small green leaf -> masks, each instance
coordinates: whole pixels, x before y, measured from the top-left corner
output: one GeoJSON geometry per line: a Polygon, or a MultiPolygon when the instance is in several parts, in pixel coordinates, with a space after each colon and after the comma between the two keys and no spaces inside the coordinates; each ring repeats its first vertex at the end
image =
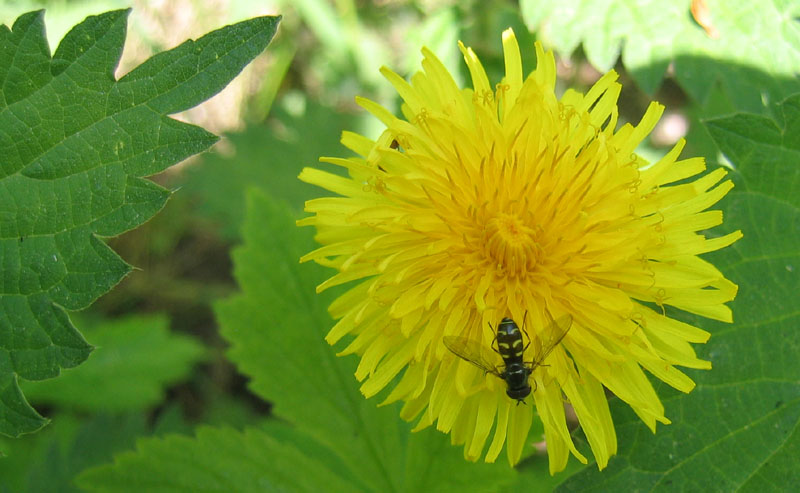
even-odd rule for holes
{"type": "Polygon", "coordinates": [[[139,439],[136,452],[127,452],[117,456],[113,465],[106,465],[87,470],[76,479],[78,485],[90,491],[115,493],[152,491],[167,492],[186,492],[195,491],[212,492],[305,491],[346,492],[355,491],[352,484],[329,472],[296,448],[292,443],[280,442],[259,429],[251,429],[242,433],[230,428],[215,428],[205,427],[199,429],[195,438],[173,435],[163,438],[139,439]]]}
{"type": "Polygon", "coordinates": [[[591,466],[563,483],[559,491],[780,491],[800,483],[800,468],[796,467],[800,451],[800,313],[797,302],[800,291],[800,198],[797,193],[800,183],[800,94],[781,104],[783,126],[757,115],[740,114],[707,122],[711,134],[734,167],[731,175],[737,185],[724,202],[726,230],[742,229],[744,238],[729,248],[710,255],[712,262],[739,285],[739,293],[732,307],[736,324],[727,325],[699,320],[695,323],[713,332],[708,344],[697,348],[699,357],[712,361],[712,371],[690,373],[698,387],[687,395],[659,387],[671,425],[660,427],[655,436],[622,404],[611,408],[618,424],[619,453],[601,473],[591,466]]]}
{"type": "Polygon", "coordinates": [[[39,380],[56,377],[62,369],[75,367],[86,359],[92,349],[70,322],[65,310],[81,310],[117,284],[131,268],[99,238],[118,235],[148,220],[162,208],[171,192],[143,178],[158,172],[211,146],[218,138],[203,129],[171,119],[167,114],[187,109],[216,93],[270,43],[279,19],[275,17],[258,18],[223,28],[150,59],[117,82],[113,75],[123,48],[128,10],[119,10],[88,18],[65,35],[52,59],[46,39],[42,11],[25,14],[15,22],[12,30],[0,25],[0,252],[0,387],[0,433],[16,436],[36,430],[47,422],[26,403],[16,379],[39,380]]]}
{"type": "Polygon", "coordinates": [[[263,193],[253,190],[248,195],[248,212],[243,229],[245,245],[234,251],[235,273],[243,293],[216,305],[223,336],[232,344],[229,356],[251,380],[252,390],[273,404],[273,413],[296,426],[338,457],[346,469],[346,477],[356,478],[361,491],[448,491],[467,485],[492,490],[514,477],[506,464],[472,464],[463,459],[461,449],[449,445],[447,436],[431,429],[412,434],[409,425],[401,420],[395,406],[377,408],[378,400],[367,400],[360,394],[355,376],[355,358],[337,358],[334,350],[324,342],[324,336],[333,324],[326,310],[334,294],[315,295],[314,287],[323,281],[328,273],[317,264],[298,264],[299,257],[314,247],[313,231],[294,227],[294,218],[288,207],[277,204],[263,193]]]}
{"type": "Polygon", "coordinates": [[[49,404],[93,412],[116,412],[145,409],[162,401],[165,387],[186,377],[205,352],[203,346],[190,337],[169,333],[168,320],[165,316],[134,316],[85,325],[84,334],[97,347],[88,360],[80,367],[64,371],[60,378],[36,382],[23,382],[23,389],[31,402],[49,404]]]}
{"type": "Polygon", "coordinates": [[[719,34],[714,38],[692,17],[690,1],[628,0],[570,0],[555,2],[521,0],[521,7],[526,25],[548,44],[567,57],[582,43],[589,61],[600,70],[605,72],[613,67],[621,53],[623,63],[643,90],[651,94],[658,88],[670,63],[674,63],[676,81],[696,100],[703,103],[717,80],[731,96],[739,110],[763,113],[764,102],[774,105],[791,93],[800,90],[800,83],[796,76],[800,69],[800,24],[798,18],[800,7],[798,3],[774,0],[757,2],[746,0],[706,1],[708,13],[706,23],[719,34]]]}

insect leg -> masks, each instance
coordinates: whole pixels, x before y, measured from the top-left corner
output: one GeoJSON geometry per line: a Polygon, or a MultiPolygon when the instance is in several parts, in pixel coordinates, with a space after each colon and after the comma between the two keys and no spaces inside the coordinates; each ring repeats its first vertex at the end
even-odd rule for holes
{"type": "Polygon", "coordinates": [[[523,347],[523,353],[529,347],[531,343],[531,339],[529,335],[525,329],[527,315],[528,311],[526,310],[523,317],[523,322],[521,330],[524,335],[527,336],[528,340],[527,344],[523,347]]]}
{"type": "Polygon", "coordinates": [[[497,353],[497,354],[501,354],[499,350],[499,345],[496,349],[495,346],[497,343],[497,332],[490,322],[487,322],[491,331],[492,331],[492,341],[490,345],[491,349],[497,353]]]}

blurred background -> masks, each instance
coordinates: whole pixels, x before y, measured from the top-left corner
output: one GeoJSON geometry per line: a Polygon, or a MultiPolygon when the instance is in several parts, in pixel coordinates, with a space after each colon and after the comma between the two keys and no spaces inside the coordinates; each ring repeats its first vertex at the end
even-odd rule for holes
{"type": "Polygon", "coordinates": [[[0,439],[0,448],[8,457],[0,462],[3,491],[69,491],[68,479],[85,467],[110,460],[112,453],[133,447],[136,437],[169,432],[189,433],[199,423],[226,424],[240,429],[269,415],[270,405],[248,392],[245,380],[224,357],[225,345],[218,332],[211,304],[236,292],[229,251],[239,243],[246,188],[257,187],[289,204],[300,218],[304,201],[320,193],[295,179],[302,168],[325,156],[347,155],[337,140],[346,128],[375,138],[381,130],[376,121],[353,103],[356,95],[366,96],[397,112],[398,97],[377,70],[384,64],[406,78],[419,69],[423,44],[438,55],[461,85],[468,78],[456,41],[474,48],[495,84],[503,73],[501,34],[509,25],[518,34],[526,72],[535,67],[534,40],[541,39],[547,48],[557,48],[560,92],[569,87],[585,91],[607,68],[616,68],[624,88],[620,99],[621,121],[637,122],[652,99],[667,106],[660,125],[639,152],[654,160],[684,136],[689,141],[683,155],[704,155],[711,163],[722,160],[698,120],[741,109],[769,114],[773,105],[797,83],[795,77],[775,78],[780,70],[797,70],[797,54],[781,61],[783,51],[773,49],[771,57],[758,57],[758,45],[743,53],[738,44],[750,41],[727,29],[726,12],[719,2],[624,2],[634,7],[617,12],[602,1],[604,13],[560,10],[548,2],[417,0],[277,0],[254,2],[242,0],[38,1],[0,1],[0,22],[10,27],[20,14],[43,7],[52,51],[66,31],[89,15],[132,6],[125,51],[116,76],[120,77],[150,56],[225,25],[258,15],[283,15],[279,30],[268,49],[222,92],[196,108],[175,117],[205,128],[223,137],[213,149],[151,178],[176,193],[153,221],[108,242],[136,270],[89,309],[73,317],[89,342],[98,347],[86,363],[53,381],[25,382],[24,391],[39,412],[53,420],[43,431],[18,440],[0,439]],[[681,51],[677,39],[686,36],[685,44],[727,60],[726,68],[693,65],[692,49],[681,51]],[[639,8],[659,13],[647,22],[624,15],[639,8]],[[95,382],[92,394],[80,394],[88,382],[95,382]],[[755,69],[771,75],[764,84],[755,69]]]}

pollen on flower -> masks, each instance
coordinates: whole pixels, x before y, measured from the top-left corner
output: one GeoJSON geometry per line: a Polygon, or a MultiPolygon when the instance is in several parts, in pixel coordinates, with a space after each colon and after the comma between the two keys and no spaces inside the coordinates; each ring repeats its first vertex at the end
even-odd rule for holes
{"type": "Polygon", "coordinates": [[[496,268],[511,277],[522,276],[533,271],[540,253],[540,249],[536,241],[536,233],[534,229],[528,226],[524,222],[514,215],[505,213],[500,213],[486,221],[482,237],[482,255],[496,264],[496,268]]]}
{"type": "Polygon", "coordinates": [[[618,446],[605,391],[620,397],[651,428],[670,423],[645,371],[683,392],[691,391],[695,383],[676,367],[710,369],[710,363],[697,358],[691,343],[705,343],[710,333],[667,316],[666,306],[729,323],[733,316],[725,303],[733,299],[738,288],[699,255],[731,245],[742,233],[707,238],[702,232],[722,223],[722,212],[709,209],[733,187],[721,168],[706,174],[702,158],[678,159],[683,141],[656,163],[648,163],[634,151],[657,123],[664,108],[653,102],[637,125],[618,125],[617,99],[621,89],[612,70],[584,94],[572,90],[556,98],[554,56],[536,43],[538,68],[524,78],[516,37],[510,29],[503,34],[505,77],[492,87],[474,51],[460,44],[472,81],[472,88],[461,89],[433,53],[423,48],[423,70],[407,81],[385,67],[382,72],[404,100],[401,118],[375,103],[359,97],[358,102],[387,127],[376,141],[345,131],[341,142],[359,156],[321,160],[347,169],[347,177],[307,167],[299,177],[338,195],[307,201],[305,210],[311,214],[297,224],[315,226],[321,247],[300,259],[324,264],[336,271],[317,290],[348,283],[349,288],[329,308],[336,323],[325,339],[331,344],[348,341],[341,354],[357,354],[360,360],[356,375],[367,398],[384,392],[383,403],[402,401],[401,417],[416,421],[416,430],[432,425],[463,446],[466,459],[495,461],[504,447],[512,465],[522,456],[533,418],[543,422],[551,473],[565,468],[569,455],[587,461],[572,442],[565,415],[564,399],[573,407],[599,468],[604,468],[618,446]],[[498,333],[504,318],[517,322],[523,332],[498,333]],[[531,405],[519,405],[509,396],[517,396],[531,405]]]}

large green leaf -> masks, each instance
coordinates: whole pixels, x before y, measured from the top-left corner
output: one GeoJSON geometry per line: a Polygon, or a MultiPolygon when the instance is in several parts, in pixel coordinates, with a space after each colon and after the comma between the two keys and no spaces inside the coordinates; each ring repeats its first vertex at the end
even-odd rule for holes
{"type": "Polygon", "coordinates": [[[136,452],[127,452],[116,456],[114,464],[89,469],[78,477],[77,484],[90,491],[107,492],[139,492],[148,491],[171,492],[215,492],[308,491],[344,492],[355,491],[351,485],[327,470],[296,448],[292,443],[280,442],[261,430],[255,429],[239,432],[231,428],[200,428],[195,438],[173,435],[163,438],[139,439],[136,452]]]}
{"type": "Polygon", "coordinates": [[[46,421],[26,403],[16,379],[40,380],[57,376],[62,368],[75,367],[87,358],[92,348],[72,325],[65,311],[83,309],[117,283],[131,268],[100,239],[130,230],[153,216],[164,204],[171,192],[141,177],[152,175],[212,145],[217,138],[203,129],[171,119],[167,115],[193,107],[222,89],[247,63],[265,48],[277,28],[278,17],[257,18],[227,27],[153,57],[116,82],[113,75],[125,40],[127,11],[115,11],[88,18],[65,35],[52,59],[45,35],[42,11],[22,15],[11,29],[0,25],[0,279],[0,426],[0,432],[13,436],[39,429],[46,421]]]}
{"type": "Polygon", "coordinates": [[[800,326],[800,164],[800,94],[781,104],[784,127],[762,116],[743,114],[707,122],[710,132],[733,165],[732,175],[737,185],[724,204],[726,229],[742,229],[745,237],[731,247],[713,255],[711,260],[741,287],[733,306],[735,325],[696,322],[713,332],[709,343],[698,349],[700,356],[713,362],[712,371],[691,373],[698,387],[687,396],[660,388],[671,425],[660,428],[655,436],[629,411],[618,405],[612,411],[617,419],[620,451],[603,473],[589,467],[563,483],[563,491],[790,491],[800,482],[800,326]]]}
{"type": "Polygon", "coordinates": [[[204,355],[204,347],[192,338],[177,334],[171,334],[168,329],[168,320],[165,316],[152,315],[127,317],[84,325],[84,333],[89,341],[97,347],[86,363],[75,369],[66,370],[60,378],[36,382],[23,382],[22,386],[28,399],[34,404],[43,403],[81,410],[99,412],[115,412],[147,409],[163,400],[165,386],[187,376],[196,362],[204,355]]]}
{"type": "Polygon", "coordinates": [[[642,89],[651,93],[658,88],[669,64],[673,62],[675,77],[684,89],[700,102],[704,102],[715,81],[719,81],[740,110],[761,112],[765,101],[772,106],[791,93],[800,90],[797,75],[800,71],[800,3],[782,0],[706,0],[711,26],[718,31],[718,38],[710,37],[692,17],[689,0],[567,0],[556,2],[545,2],[538,0],[520,0],[523,16],[529,28],[564,55],[568,55],[581,43],[590,62],[602,72],[612,68],[621,52],[622,61],[642,89]]]}

